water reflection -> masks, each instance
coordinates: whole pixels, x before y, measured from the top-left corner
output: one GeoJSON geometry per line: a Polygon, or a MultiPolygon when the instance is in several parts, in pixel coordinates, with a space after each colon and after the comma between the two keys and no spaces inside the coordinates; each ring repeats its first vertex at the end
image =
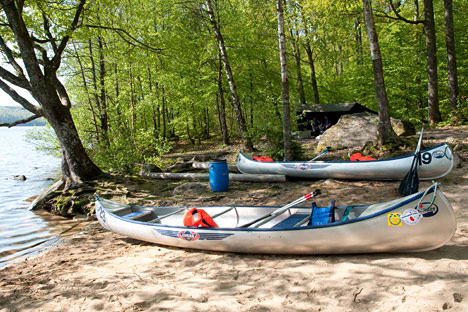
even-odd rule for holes
{"type": "MultiPolygon", "coordinates": [[[[41,211],[33,213],[27,218],[23,218],[20,220],[14,220],[11,216],[8,222],[10,226],[8,233],[4,230],[0,230],[0,268],[14,261],[25,257],[34,255],[52,246],[58,242],[63,238],[79,232],[84,227],[90,223],[82,220],[68,219],[50,214],[46,212],[41,211]]],[[[3,227],[0,221],[0,228],[3,227]]]]}
{"type": "Polygon", "coordinates": [[[80,222],[75,220],[69,220],[43,212],[33,212],[28,210],[29,204],[25,200],[32,196],[40,194],[60,176],[60,159],[37,151],[25,139],[27,132],[34,129],[30,127],[22,127],[6,128],[0,127],[0,268],[19,258],[35,254],[56,243],[64,236],[73,233],[79,227],[80,222]],[[27,179],[21,182],[11,178],[17,175],[24,175],[27,179]]]}

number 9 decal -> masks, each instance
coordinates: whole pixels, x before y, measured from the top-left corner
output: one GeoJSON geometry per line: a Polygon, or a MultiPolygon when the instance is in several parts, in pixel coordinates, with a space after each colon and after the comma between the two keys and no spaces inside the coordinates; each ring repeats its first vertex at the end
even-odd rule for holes
{"type": "Polygon", "coordinates": [[[432,160],[432,156],[431,153],[427,152],[426,152],[422,154],[420,158],[420,165],[425,164],[430,164],[432,160]]]}

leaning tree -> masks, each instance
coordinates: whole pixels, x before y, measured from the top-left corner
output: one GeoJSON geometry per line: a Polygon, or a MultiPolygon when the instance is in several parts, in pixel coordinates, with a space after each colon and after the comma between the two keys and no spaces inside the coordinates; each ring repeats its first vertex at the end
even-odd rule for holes
{"type": "Polygon", "coordinates": [[[65,189],[98,177],[102,172],[88,156],[81,142],[70,112],[71,104],[67,91],[59,79],[57,72],[61,64],[63,54],[72,34],[80,24],[80,18],[84,10],[86,0],[59,2],[55,3],[41,0],[24,2],[24,0],[0,0],[1,7],[0,16],[0,48],[4,59],[3,66],[0,66],[0,88],[14,100],[34,115],[30,118],[11,124],[15,125],[41,117],[45,117],[55,132],[59,142],[62,154],[62,178],[65,183],[65,189]],[[37,103],[32,103],[15,91],[19,88],[28,91],[37,103]]]}

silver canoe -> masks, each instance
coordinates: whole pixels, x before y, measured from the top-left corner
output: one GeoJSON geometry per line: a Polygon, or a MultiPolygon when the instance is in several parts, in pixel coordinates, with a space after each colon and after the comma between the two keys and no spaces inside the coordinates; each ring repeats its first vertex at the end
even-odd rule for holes
{"type": "Polygon", "coordinates": [[[300,207],[291,208],[259,227],[251,226],[243,229],[240,225],[276,210],[279,207],[235,207],[231,206],[199,207],[211,215],[219,227],[204,228],[183,226],[183,213],[192,207],[150,207],[133,206],[117,203],[97,197],[96,204],[96,215],[101,225],[108,230],[136,239],[163,245],[194,249],[229,252],[278,254],[329,254],[422,251],[434,249],[446,244],[454,235],[456,228],[456,222],[453,210],[447,199],[435,184],[425,191],[384,203],[341,207],[337,206],[333,210],[333,220],[307,225],[306,220],[322,208],[300,207]]]}
{"type": "MultiPolygon", "coordinates": [[[[401,157],[371,161],[292,161],[288,162],[284,161],[264,162],[251,159],[240,152],[237,159],[237,167],[240,172],[248,174],[278,174],[292,177],[316,179],[330,178],[343,179],[376,180],[401,180],[409,171],[415,154],[401,157]]],[[[445,143],[422,151],[418,169],[419,180],[425,180],[436,179],[444,176],[450,172],[453,166],[453,155],[449,146],[445,143]]]]}

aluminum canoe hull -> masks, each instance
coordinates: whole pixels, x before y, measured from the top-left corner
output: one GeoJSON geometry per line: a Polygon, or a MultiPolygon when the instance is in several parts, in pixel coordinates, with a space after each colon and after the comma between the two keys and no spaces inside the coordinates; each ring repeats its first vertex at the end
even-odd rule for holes
{"type": "MultiPolygon", "coordinates": [[[[205,228],[183,227],[182,222],[182,215],[175,215],[163,224],[129,220],[110,211],[108,201],[96,200],[96,215],[101,225],[108,230],[136,239],[162,245],[202,250],[245,253],[286,254],[335,254],[422,251],[434,249],[446,244],[454,235],[456,228],[456,219],[450,204],[442,192],[433,190],[424,195],[423,192],[388,202],[372,205],[356,206],[360,216],[350,220],[338,221],[323,226],[275,227],[274,223],[281,222],[306,208],[298,208],[275,219],[259,228],[236,228],[235,226],[253,219],[276,207],[239,207],[236,212],[229,213],[216,219],[220,228],[205,228]],[[422,213],[412,222],[407,222],[419,203],[426,206],[434,199],[431,209],[422,213]]],[[[166,213],[176,208],[143,208],[166,213]]],[[[200,207],[213,215],[214,211],[209,209],[223,209],[227,207],[200,207]]]]}
{"type": "MultiPolygon", "coordinates": [[[[413,161],[414,154],[406,156],[395,158],[371,161],[293,161],[287,162],[283,161],[265,162],[253,160],[240,152],[237,158],[237,167],[240,172],[247,174],[277,174],[300,178],[319,179],[333,178],[338,179],[377,180],[401,180],[409,171],[413,161]]],[[[453,166],[453,155],[449,146],[445,143],[437,146],[421,151],[421,159],[418,168],[418,175],[420,180],[429,180],[443,177],[451,171],[453,166]]]]}

